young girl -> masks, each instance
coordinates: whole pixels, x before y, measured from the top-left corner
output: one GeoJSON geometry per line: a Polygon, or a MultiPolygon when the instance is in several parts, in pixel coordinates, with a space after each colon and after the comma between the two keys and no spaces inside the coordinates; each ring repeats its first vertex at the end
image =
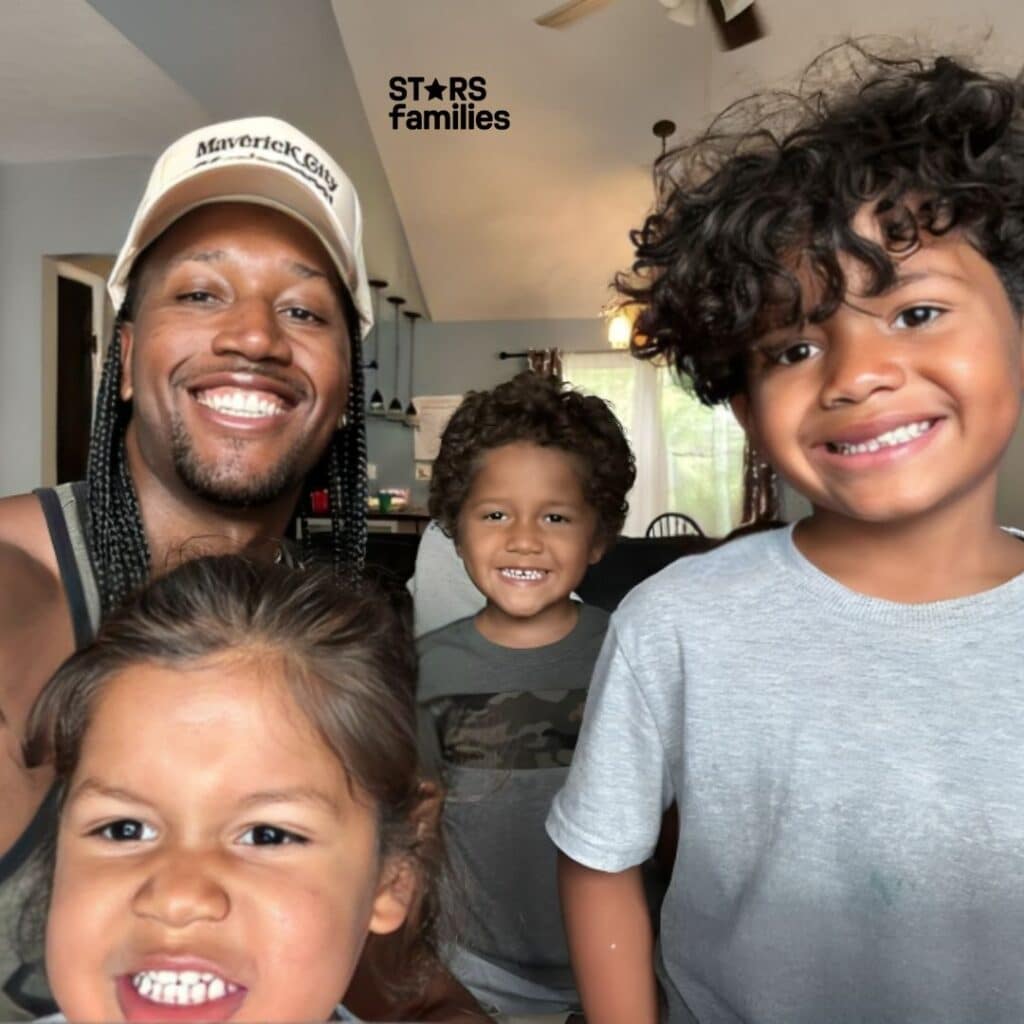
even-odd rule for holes
{"type": "Polygon", "coordinates": [[[436,901],[438,793],[419,779],[414,726],[414,665],[403,629],[382,602],[341,588],[331,577],[229,556],[194,560],[153,583],[136,602],[107,620],[94,643],[68,660],[48,684],[33,712],[26,754],[30,764],[52,757],[58,776],[60,814],[46,932],[47,969],[58,1006],[69,1021],[325,1021],[335,1014],[368,936],[393,933],[410,917],[402,962],[427,966],[433,956],[436,901]]]}

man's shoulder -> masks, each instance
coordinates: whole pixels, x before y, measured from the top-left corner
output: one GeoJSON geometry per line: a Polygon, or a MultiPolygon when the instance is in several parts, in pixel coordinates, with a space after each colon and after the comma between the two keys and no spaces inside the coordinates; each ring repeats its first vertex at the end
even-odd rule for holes
{"type": "Polygon", "coordinates": [[[53,567],[36,558],[34,554],[19,545],[0,540],[0,638],[10,631],[37,624],[48,609],[58,613],[63,611],[64,603],[63,589],[58,575],[53,567]]]}
{"type": "Polygon", "coordinates": [[[0,550],[0,577],[6,588],[8,579],[17,579],[17,575],[10,577],[8,573],[18,573],[22,569],[35,571],[44,570],[55,582],[58,577],[56,562],[40,501],[34,494],[24,494],[0,498],[0,550]],[[26,557],[19,557],[19,552],[26,557]]]}

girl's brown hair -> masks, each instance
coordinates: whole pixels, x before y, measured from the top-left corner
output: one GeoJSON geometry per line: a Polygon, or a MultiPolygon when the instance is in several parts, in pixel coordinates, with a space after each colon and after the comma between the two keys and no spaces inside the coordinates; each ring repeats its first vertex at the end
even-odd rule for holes
{"type": "Polygon", "coordinates": [[[107,618],[93,643],[68,659],[44,688],[30,715],[25,752],[27,765],[55,764],[60,804],[74,774],[98,698],[107,680],[143,662],[177,666],[229,652],[278,659],[293,696],[324,742],[344,766],[351,782],[371,798],[379,815],[381,860],[391,859],[411,868],[418,884],[400,946],[402,968],[389,980],[396,989],[418,986],[423,971],[436,962],[439,913],[439,879],[443,857],[437,822],[438,803],[433,787],[422,782],[416,742],[415,651],[406,628],[384,599],[346,586],[329,571],[295,569],[232,555],[194,558],[147,586],[134,601],[107,618]]]}

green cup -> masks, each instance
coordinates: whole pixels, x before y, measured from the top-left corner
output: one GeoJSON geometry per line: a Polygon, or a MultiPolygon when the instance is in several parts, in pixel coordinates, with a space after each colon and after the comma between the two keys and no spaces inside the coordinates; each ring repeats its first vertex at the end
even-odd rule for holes
{"type": "Polygon", "coordinates": [[[378,492],[379,510],[382,514],[390,511],[392,499],[392,495],[388,493],[378,492]]]}

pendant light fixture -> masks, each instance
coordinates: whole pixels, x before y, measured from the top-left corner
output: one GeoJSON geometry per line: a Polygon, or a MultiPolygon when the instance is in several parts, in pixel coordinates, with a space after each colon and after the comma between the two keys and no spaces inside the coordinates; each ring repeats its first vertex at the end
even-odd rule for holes
{"type": "Polygon", "coordinates": [[[404,411],[398,395],[399,381],[400,343],[400,307],[407,301],[401,296],[389,296],[386,300],[394,306],[394,378],[393,397],[386,410],[386,419],[400,421],[404,421],[404,411]]]}
{"type": "Polygon", "coordinates": [[[414,361],[415,323],[421,316],[419,312],[407,311],[403,313],[409,323],[409,348],[408,387],[409,401],[404,414],[405,424],[413,429],[418,426],[418,411],[413,401],[414,361]]]}
{"type": "Polygon", "coordinates": [[[380,368],[379,364],[381,323],[380,322],[380,297],[382,290],[386,287],[388,282],[382,279],[371,279],[367,282],[373,290],[374,324],[373,332],[374,346],[373,358],[367,365],[367,369],[373,369],[376,373],[374,380],[375,387],[369,399],[368,410],[371,415],[378,416],[383,416],[385,412],[385,406],[383,396],[379,388],[379,376],[380,368]]]}

